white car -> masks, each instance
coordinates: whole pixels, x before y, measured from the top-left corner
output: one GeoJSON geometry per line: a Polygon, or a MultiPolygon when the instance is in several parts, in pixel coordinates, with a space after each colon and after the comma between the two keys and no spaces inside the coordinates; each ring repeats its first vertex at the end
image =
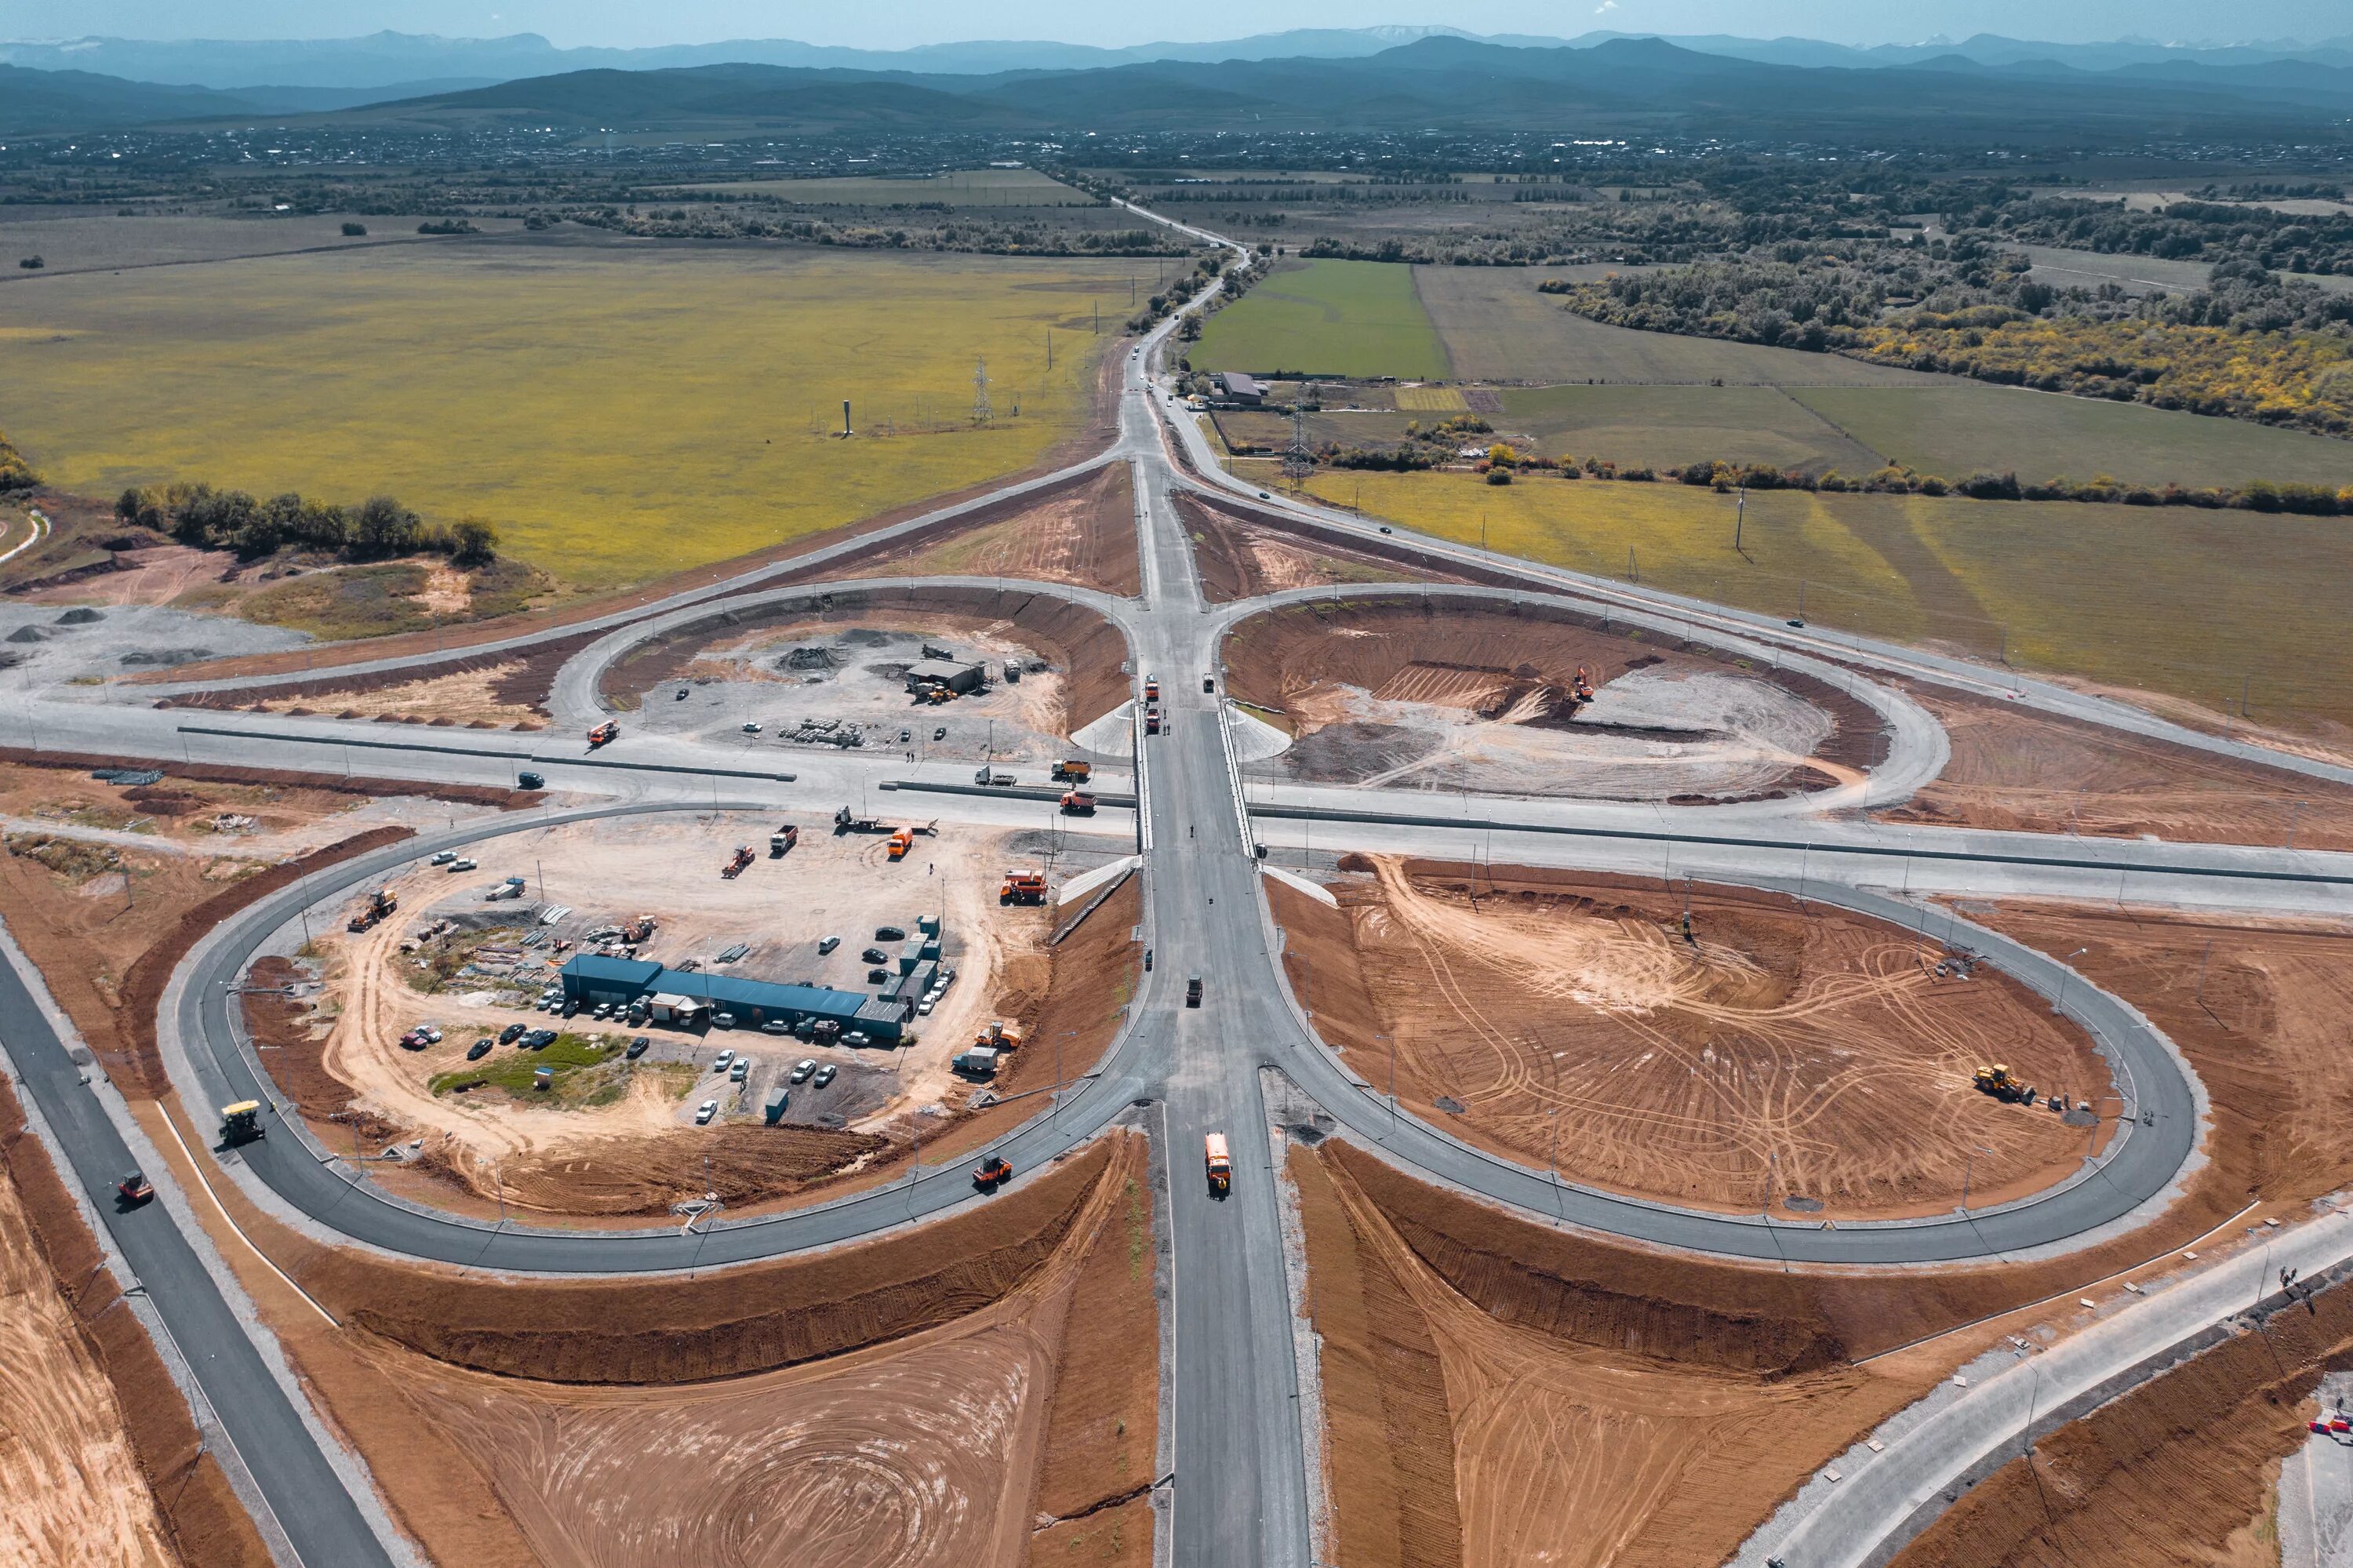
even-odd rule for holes
{"type": "Polygon", "coordinates": [[[714,1072],[725,1072],[734,1061],[736,1053],[732,1049],[722,1052],[714,1062],[714,1072]]]}
{"type": "Polygon", "coordinates": [[[818,1065],[814,1059],[803,1059],[796,1064],[790,1074],[790,1082],[797,1084],[804,1083],[816,1072],[818,1065]]]}
{"type": "Polygon", "coordinates": [[[435,865],[445,865],[457,859],[457,853],[453,850],[443,850],[432,855],[428,863],[435,865]]]}
{"type": "Polygon", "coordinates": [[[695,1114],[695,1121],[697,1125],[706,1125],[713,1119],[719,1109],[719,1102],[715,1099],[707,1099],[700,1104],[695,1114]]]}
{"type": "Polygon", "coordinates": [[[477,861],[470,858],[456,858],[448,863],[447,870],[452,874],[469,872],[479,869],[477,861]]]}
{"type": "Polygon", "coordinates": [[[934,1012],[937,999],[927,995],[918,1002],[918,1015],[928,1016],[934,1012]]]}
{"type": "Polygon", "coordinates": [[[819,1065],[812,1079],[813,1087],[823,1088],[832,1081],[837,1075],[838,1069],[832,1063],[819,1065]]]}
{"type": "Polygon", "coordinates": [[[748,721],[741,726],[742,734],[755,735],[762,732],[762,725],[756,721],[748,721]]]}

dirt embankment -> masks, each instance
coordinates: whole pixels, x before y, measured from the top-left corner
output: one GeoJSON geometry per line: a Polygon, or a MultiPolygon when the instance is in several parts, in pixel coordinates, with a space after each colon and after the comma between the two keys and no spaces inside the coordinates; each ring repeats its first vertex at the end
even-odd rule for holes
{"type": "Polygon", "coordinates": [[[2000,830],[2129,838],[2151,835],[2175,841],[2275,844],[2330,850],[2353,849],[2353,788],[2114,730],[2069,723],[2020,708],[1919,686],[1908,689],[1947,728],[1953,758],[1940,776],[1901,805],[1879,813],[1887,820],[2000,830]]]}
{"type": "Polygon", "coordinates": [[[205,1450],[191,1414],[145,1331],[122,1304],[96,1241],[42,1147],[29,1136],[13,1086],[0,1081],[0,1340],[14,1341],[0,1357],[0,1423],[8,1437],[0,1453],[0,1558],[23,1563],[187,1563],[210,1568],[266,1568],[271,1558],[214,1457],[205,1450]]]}
{"type": "MultiPolygon", "coordinates": [[[[528,808],[541,800],[541,793],[496,787],[425,780],[397,780],[273,768],[248,768],[214,764],[164,764],[155,765],[172,779],[311,789],[368,799],[407,795],[505,810],[528,808]]],[[[99,755],[0,747],[0,765],[50,768],[86,773],[97,768],[150,767],[147,761],[99,755]]]]}
{"type": "Polygon", "coordinates": [[[2233,1208],[2257,1198],[2282,1203],[2309,1201],[2353,1182],[2353,1150],[2343,1132],[2353,1118],[2353,1055],[2347,1053],[2344,998],[2353,991],[2353,923],[2182,916],[2155,910],[2022,903],[2007,903],[1971,916],[2049,953],[2086,949],[2069,961],[2080,973],[2139,1009],[2182,1050],[2208,1093],[2214,1130],[2205,1145],[2211,1163],[2200,1180],[2233,1208]]]}
{"type": "Polygon", "coordinates": [[[880,561],[867,557],[791,577],[796,583],[868,577],[1001,577],[1067,583],[1129,598],[1142,591],[1130,467],[1116,462],[1039,497],[1023,497],[1018,510],[988,509],[995,521],[961,521],[880,561]]]}
{"type": "Polygon", "coordinates": [[[1213,602],[1228,602],[1292,588],[1341,583],[1417,581],[1465,584],[1474,580],[1458,571],[1420,565],[1408,551],[1384,552],[1332,537],[1304,536],[1272,524],[1262,513],[1254,518],[1187,493],[1171,493],[1176,516],[1189,533],[1205,597],[1213,602]]]}
{"type": "Polygon", "coordinates": [[[2278,1561],[2276,1545],[2260,1558],[2232,1552],[2232,1538],[2266,1508],[2273,1467],[2306,1441],[2310,1399],[2323,1373],[2353,1364],[2353,1286],[2341,1285],[2272,1314],[2260,1330],[2236,1335],[2038,1441],[2031,1457],[2017,1458],[1973,1489],[1893,1560],[1898,1568],[2023,1568],[2064,1563],[2072,1568],[2211,1568],[2224,1562],[2278,1561]]]}
{"type": "Polygon", "coordinates": [[[1326,1481],[1334,1502],[1335,1561],[1376,1565],[1678,1564],[1717,1562],[1810,1470],[1923,1390],[1937,1372],[1843,1368],[1831,1326],[1787,1288],[1745,1297],[1735,1279],[1687,1279],[1672,1259],[1604,1274],[1542,1243],[1550,1234],[1413,1181],[1342,1144],[1294,1150],[1288,1162],[1308,1242],[1308,1307],[1322,1344],[1326,1481]]]}
{"type": "Polygon", "coordinates": [[[98,881],[77,887],[14,856],[0,857],[0,914],[116,1086],[132,1097],[158,1097],[169,1087],[154,1036],[156,1012],[173,971],[197,940],[235,912],[315,871],[411,835],[406,828],[382,826],[306,855],[225,883],[209,876],[205,862],[185,857],[162,860],[106,896],[90,896],[98,881]]]}
{"type": "MultiPolygon", "coordinates": [[[[1704,647],[1546,603],[1468,604],[1408,598],[1293,604],[1237,624],[1222,650],[1229,692],[1242,702],[1285,715],[1299,737],[1288,758],[1293,769],[1329,781],[1361,782],[1423,758],[1381,716],[1399,705],[1477,712],[1486,744],[1500,745],[1517,732],[1727,747],[1744,764],[1739,799],[1786,793],[1810,774],[1807,787],[1849,781],[1884,760],[1888,739],[1878,715],[1862,702],[1808,675],[1746,663],[1704,647]],[[1621,706],[1634,715],[1672,708],[1683,688],[1708,693],[1675,727],[1611,723],[1606,715],[1621,706]],[[1565,701],[1581,669],[1599,690],[1594,705],[1580,712],[1565,701]]],[[[1493,787],[1543,793],[1538,779],[1498,780],[1493,787]]],[[[1668,795],[1672,800],[1722,798],[1721,789],[1668,795]]],[[[1616,758],[1620,772],[1640,759],[1616,758]]]]}
{"type": "Polygon", "coordinates": [[[1896,927],[1785,896],[1709,885],[1672,889],[1619,875],[1348,857],[1343,866],[1373,874],[1335,887],[1339,908],[1271,886],[1293,982],[1359,1074],[1478,1144],[1576,1181],[1698,1207],[1847,1219],[1948,1212],[1966,1192],[1978,1204],[2031,1192],[2071,1175],[2101,1135],[2092,1121],[2002,1103],[1974,1089],[1973,1072],[1996,1062],[2043,1090],[2116,1110],[2110,1075],[2086,1037],[2016,982],[1984,965],[1968,977],[1936,973],[1942,949],[1896,927]]]}
{"type": "Polygon", "coordinates": [[[536,728],[548,715],[547,704],[560,666],[603,634],[591,631],[554,639],[520,649],[458,655],[425,665],[355,675],[326,675],[314,680],[203,692],[162,699],[158,706],[375,718],[379,721],[536,728]]]}
{"type": "Polygon", "coordinates": [[[976,587],[966,588],[860,589],[810,595],[750,609],[723,611],[641,644],[607,666],[599,682],[599,697],[611,706],[632,706],[648,689],[680,678],[710,644],[756,630],[838,630],[863,625],[950,638],[976,631],[1028,645],[1063,675],[1061,732],[1065,735],[1112,710],[1131,694],[1126,640],[1115,626],[1082,606],[1043,595],[976,587]]]}

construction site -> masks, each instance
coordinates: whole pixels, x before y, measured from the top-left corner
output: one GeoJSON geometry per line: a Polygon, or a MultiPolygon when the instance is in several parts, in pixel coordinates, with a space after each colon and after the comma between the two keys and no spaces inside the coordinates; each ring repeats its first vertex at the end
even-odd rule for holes
{"type": "Polygon", "coordinates": [[[1330,908],[1289,886],[1271,887],[1288,971],[1324,1039],[1402,1113],[1439,1120],[1459,1137],[1571,1181],[1676,1204],[1834,1219],[1890,1218],[1996,1204],[2041,1191],[2075,1172],[2105,1142],[2119,1109],[2110,1070],[2081,1031],[1975,956],[1827,906],[1738,889],[1525,868],[1452,865],[1348,855],[1330,908]]]}
{"type": "MultiPolygon", "coordinates": [[[[369,1179],[424,1201],[588,1215],[657,1217],[700,1191],[737,1205],[789,1199],[893,1162],[927,1120],[945,1128],[994,1093],[996,1066],[1054,1003],[1058,956],[1047,885],[1063,883],[1114,858],[1082,840],[858,817],[845,807],[842,818],[681,811],[517,832],[441,860],[423,859],[312,925],[308,941],[255,969],[277,995],[248,999],[248,1023],[287,1055],[287,1086],[298,1088],[322,1144],[366,1158],[369,1179]]],[[[1063,964],[1059,984],[1075,989],[1103,978],[1063,964]]]]}
{"type": "Polygon", "coordinates": [[[1301,604],[1267,611],[1237,624],[1223,650],[1230,694],[1256,718],[1289,739],[1250,763],[1252,775],[1285,781],[1385,789],[1684,802],[1752,800],[1854,783],[1885,754],[1880,716],[1847,694],[1792,672],[1746,666],[1699,646],[1541,607],[1407,599],[1301,604]]]}

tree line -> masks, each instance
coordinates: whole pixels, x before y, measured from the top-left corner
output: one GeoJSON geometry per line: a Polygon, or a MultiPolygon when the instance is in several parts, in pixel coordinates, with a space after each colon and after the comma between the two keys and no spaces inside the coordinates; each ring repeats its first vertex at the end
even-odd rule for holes
{"type": "Polygon", "coordinates": [[[427,521],[390,496],[378,495],[351,508],[288,493],[261,501],[241,491],[220,490],[202,482],[125,489],[113,506],[116,518],[168,535],[180,543],[254,558],[290,547],[333,553],[356,561],[419,554],[445,556],[457,565],[481,565],[495,559],[498,537],[492,524],[470,514],[449,524],[427,521]]]}

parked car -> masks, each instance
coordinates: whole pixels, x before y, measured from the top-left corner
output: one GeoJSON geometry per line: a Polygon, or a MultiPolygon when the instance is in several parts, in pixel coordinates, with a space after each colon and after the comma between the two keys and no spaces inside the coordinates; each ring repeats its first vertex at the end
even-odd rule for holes
{"type": "Polygon", "coordinates": [[[431,856],[428,863],[436,866],[448,864],[457,858],[455,850],[443,850],[435,853],[431,856]]]}
{"type": "Polygon", "coordinates": [[[876,940],[895,942],[906,940],[906,933],[903,928],[893,926],[883,926],[876,928],[874,935],[876,940]]]}
{"type": "Polygon", "coordinates": [[[946,733],[945,726],[939,726],[934,729],[932,738],[935,742],[944,739],[946,733]]]}
{"type": "Polygon", "coordinates": [[[715,1098],[705,1100],[700,1104],[695,1114],[695,1121],[697,1125],[706,1125],[713,1119],[719,1108],[719,1103],[715,1098]]]}
{"type": "Polygon", "coordinates": [[[879,948],[870,947],[861,952],[860,956],[861,960],[871,965],[881,965],[888,962],[888,956],[879,948]]]}
{"type": "Polygon", "coordinates": [[[470,858],[460,857],[450,860],[447,865],[448,871],[454,874],[472,871],[478,869],[478,862],[470,858]]]}
{"type": "Polygon", "coordinates": [[[927,1016],[933,1012],[936,1005],[937,998],[928,993],[918,1003],[917,1011],[919,1015],[927,1016]]]}
{"type": "Polygon", "coordinates": [[[487,1055],[492,1048],[493,1041],[488,1036],[478,1039],[470,1048],[465,1058],[469,1061],[477,1061],[487,1055]]]}
{"type": "Polygon", "coordinates": [[[898,734],[898,741],[902,744],[906,744],[910,742],[912,737],[912,730],[903,727],[898,734]]]}
{"type": "Polygon", "coordinates": [[[730,1071],[731,1081],[740,1084],[747,1080],[751,1065],[749,1058],[739,1058],[730,1071]]]}
{"type": "Polygon", "coordinates": [[[642,1055],[651,1044],[649,1036],[640,1035],[634,1038],[626,1050],[626,1058],[633,1060],[642,1055]]]}
{"type": "Polygon", "coordinates": [[[730,1012],[721,1011],[712,1015],[712,1027],[723,1030],[731,1030],[736,1026],[736,1016],[730,1012]]]}
{"type": "Polygon", "coordinates": [[[867,972],[866,980],[870,984],[881,986],[887,984],[891,978],[891,972],[887,968],[871,968],[867,972]]]}
{"type": "Polygon", "coordinates": [[[420,1025],[419,1030],[426,1037],[429,1043],[438,1044],[442,1040],[443,1034],[437,1025],[428,1022],[420,1025]]]}
{"type": "Polygon", "coordinates": [[[576,1001],[565,1001],[561,1009],[561,1016],[567,1019],[574,1017],[580,1012],[581,1004],[576,1001]]]}
{"type": "Polygon", "coordinates": [[[840,945],[841,938],[838,936],[829,936],[818,941],[818,949],[820,956],[828,955],[840,945]]]}
{"type": "Polygon", "coordinates": [[[866,1046],[871,1044],[871,1038],[862,1031],[852,1031],[843,1034],[839,1043],[845,1047],[859,1048],[866,1046]]]}
{"type": "Polygon", "coordinates": [[[770,1019],[761,1025],[762,1032],[770,1035],[787,1036],[791,1033],[791,1026],[781,1019],[770,1019]]]}
{"type": "Polygon", "coordinates": [[[832,1083],[838,1073],[837,1067],[831,1064],[825,1064],[818,1067],[811,1080],[814,1087],[822,1088],[832,1083]]]}
{"type": "Polygon", "coordinates": [[[428,1043],[421,1030],[413,1029],[401,1036],[398,1043],[403,1049],[413,1051],[420,1051],[426,1048],[428,1043]]]}
{"type": "Polygon", "coordinates": [[[527,1026],[517,1022],[506,1026],[497,1038],[501,1044],[511,1044],[519,1039],[527,1032],[527,1026]]]}
{"type": "Polygon", "coordinates": [[[675,691],[674,700],[686,700],[689,695],[689,689],[685,687],[680,687],[675,691]]]}
{"type": "Polygon", "coordinates": [[[762,725],[757,721],[747,721],[741,726],[741,732],[749,735],[755,735],[762,732],[762,725]]]}
{"type": "Polygon", "coordinates": [[[723,1072],[726,1071],[735,1059],[735,1052],[732,1049],[721,1051],[714,1063],[714,1071],[723,1072]]]}
{"type": "Polygon", "coordinates": [[[543,1049],[558,1038],[557,1032],[544,1029],[530,1031],[522,1037],[522,1044],[524,1048],[533,1050],[543,1049]]]}
{"type": "Polygon", "coordinates": [[[608,1001],[599,1001],[592,1011],[593,1020],[603,1021],[607,1019],[612,1015],[613,1004],[608,1001]]]}
{"type": "Polygon", "coordinates": [[[797,1063],[791,1071],[790,1083],[800,1084],[808,1080],[816,1071],[818,1064],[812,1059],[805,1058],[797,1063]]]}
{"type": "Polygon", "coordinates": [[[517,787],[523,791],[538,791],[544,788],[544,778],[541,773],[532,770],[522,770],[517,773],[517,787]]]}

